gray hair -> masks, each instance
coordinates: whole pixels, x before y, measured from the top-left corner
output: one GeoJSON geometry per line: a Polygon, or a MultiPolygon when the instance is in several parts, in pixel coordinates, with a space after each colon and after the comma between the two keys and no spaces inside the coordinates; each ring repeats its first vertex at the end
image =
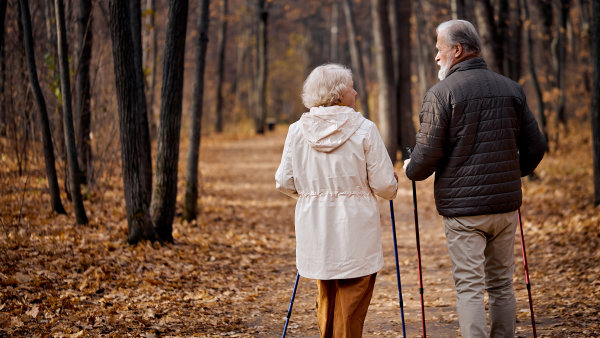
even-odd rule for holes
{"type": "Polygon", "coordinates": [[[462,20],[450,20],[440,24],[437,28],[436,31],[439,36],[440,32],[445,32],[445,39],[446,43],[452,46],[456,45],[460,43],[465,51],[480,54],[481,50],[481,40],[473,24],[468,21],[462,20]]]}
{"type": "Polygon", "coordinates": [[[352,80],[352,73],[350,69],[342,65],[331,63],[316,67],[308,76],[304,83],[301,96],[303,104],[308,108],[323,106],[330,106],[338,104],[343,94],[347,89],[352,80]]]}

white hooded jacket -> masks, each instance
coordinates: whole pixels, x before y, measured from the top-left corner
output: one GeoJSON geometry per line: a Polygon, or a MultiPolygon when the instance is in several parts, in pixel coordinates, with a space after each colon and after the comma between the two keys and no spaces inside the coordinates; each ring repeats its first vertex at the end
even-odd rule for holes
{"type": "Polygon", "coordinates": [[[286,140],[280,165],[276,173],[276,188],[287,195],[298,199],[295,212],[296,256],[298,272],[304,277],[323,280],[334,279],[344,279],[365,276],[376,272],[383,267],[383,259],[379,212],[375,195],[388,199],[394,199],[398,187],[392,163],[376,126],[353,109],[345,106],[315,107],[290,126],[286,140]]]}

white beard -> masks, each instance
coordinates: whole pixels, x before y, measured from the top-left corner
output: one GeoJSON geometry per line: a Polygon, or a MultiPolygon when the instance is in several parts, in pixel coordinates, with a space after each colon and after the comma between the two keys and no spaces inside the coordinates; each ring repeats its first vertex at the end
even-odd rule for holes
{"type": "Polygon", "coordinates": [[[446,59],[448,61],[446,65],[441,65],[438,61],[438,66],[440,66],[440,69],[438,73],[438,77],[440,81],[444,80],[445,79],[450,68],[451,63],[450,61],[452,58],[452,51],[449,51],[447,56],[446,59]]]}

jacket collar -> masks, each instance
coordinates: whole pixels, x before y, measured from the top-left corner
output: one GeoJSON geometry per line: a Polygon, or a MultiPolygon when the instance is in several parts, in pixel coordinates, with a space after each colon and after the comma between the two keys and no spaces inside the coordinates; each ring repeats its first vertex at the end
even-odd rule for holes
{"type": "Polygon", "coordinates": [[[446,77],[450,76],[453,72],[475,69],[487,69],[487,65],[483,58],[479,57],[474,57],[476,58],[471,58],[458,63],[451,68],[446,76],[446,77]]]}

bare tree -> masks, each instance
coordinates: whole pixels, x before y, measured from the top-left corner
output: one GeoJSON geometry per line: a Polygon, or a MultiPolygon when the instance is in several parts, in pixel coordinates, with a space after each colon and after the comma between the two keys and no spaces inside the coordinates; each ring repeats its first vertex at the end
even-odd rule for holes
{"type": "Polygon", "coordinates": [[[592,119],[593,151],[594,175],[594,205],[596,206],[600,205],[600,13],[600,0],[593,0],[592,3],[593,22],[592,27],[592,52],[593,78],[593,87],[591,115],[592,119]]]}
{"type": "MultiPolygon", "coordinates": [[[[144,87],[142,39],[141,36],[141,7],[140,0],[130,0],[128,3],[130,16],[129,20],[130,28],[130,32],[132,35],[132,55],[135,64],[133,76],[129,81],[134,81],[138,98],[137,99],[140,104],[139,109],[139,115],[141,123],[139,132],[142,138],[150,143],[150,134],[146,101],[144,87]]],[[[147,187],[148,191],[152,191],[152,165],[143,166],[143,179],[147,187]]],[[[152,163],[151,152],[148,152],[141,155],[145,156],[144,163],[152,163]]],[[[144,195],[150,203],[150,195],[144,195]]]]}
{"type": "Polygon", "coordinates": [[[380,132],[393,164],[396,160],[397,142],[397,122],[395,93],[393,81],[393,76],[394,72],[390,53],[391,33],[387,14],[388,4],[388,0],[371,0],[371,15],[373,27],[377,80],[379,85],[378,110],[380,132]]]}
{"type": "Polygon", "coordinates": [[[190,221],[196,218],[197,214],[199,154],[202,124],[204,88],[204,76],[208,41],[209,15],[209,0],[202,0],[198,9],[197,32],[196,47],[194,80],[192,110],[192,122],[190,128],[190,144],[188,150],[186,189],[183,215],[183,219],[190,221]]]}
{"type": "Polygon", "coordinates": [[[76,217],[77,224],[87,224],[88,220],[85,211],[81,194],[80,185],[79,168],[78,164],[73,123],[73,118],[71,102],[71,89],[69,76],[68,55],[68,47],[65,26],[64,5],[62,0],[55,0],[58,53],[59,59],[63,114],[64,133],[69,169],[69,185],[71,192],[72,200],[76,217]]]}
{"type": "Polygon", "coordinates": [[[394,85],[396,93],[397,135],[397,144],[400,148],[403,158],[408,158],[409,154],[407,149],[414,146],[415,136],[415,127],[412,118],[411,72],[410,26],[411,8],[412,5],[410,0],[401,0],[397,1],[390,1],[391,6],[390,15],[390,25],[392,28],[392,41],[394,49],[393,57],[394,77],[394,85]]]}
{"type": "Polygon", "coordinates": [[[524,26],[525,31],[528,67],[531,78],[533,83],[537,101],[537,116],[543,133],[546,139],[548,139],[547,127],[547,123],[545,114],[545,110],[541,87],[538,78],[536,70],[536,64],[534,60],[533,49],[533,42],[531,24],[529,13],[529,6],[526,0],[521,0],[525,25],[524,26]]]}
{"type": "Polygon", "coordinates": [[[151,216],[160,240],[164,242],[173,242],[172,225],[175,214],[177,187],[177,178],[179,150],[179,142],[182,108],[185,45],[188,9],[188,0],[170,0],[169,6],[165,45],[161,101],[160,122],[158,130],[158,145],[154,183],[151,206],[151,216]]]}
{"type": "Polygon", "coordinates": [[[154,115],[154,104],[156,81],[157,53],[157,35],[155,21],[156,12],[155,5],[155,0],[147,0],[145,12],[146,17],[144,46],[143,51],[143,65],[148,70],[147,95],[148,100],[147,107],[151,138],[156,135],[156,125],[154,115]]]}
{"type": "Polygon", "coordinates": [[[255,91],[254,95],[255,111],[254,116],[256,133],[261,134],[265,133],[266,115],[267,117],[266,96],[267,68],[267,27],[269,12],[268,5],[265,0],[258,0],[258,7],[257,11],[258,15],[257,48],[257,71],[255,91]]]}
{"type": "Polygon", "coordinates": [[[429,78],[430,78],[431,64],[434,58],[431,51],[434,49],[430,36],[434,34],[426,34],[421,27],[427,27],[427,22],[425,18],[423,3],[420,1],[414,1],[413,4],[415,7],[416,24],[419,29],[416,29],[417,42],[417,53],[418,57],[417,64],[419,84],[420,93],[420,97],[423,97],[430,86],[429,78]]]}
{"type": "Polygon", "coordinates": [[[151,151],[149,140],[140,129],[148,128],[147,121],[145,127],[142,115],[146,113],[143,109],[135,82],[131,80],[139,69],[131,56],[133,52],[133,42],[131,30],[131,13],[129,7],[129,0],[110,0],[109,4],[110,16],[110,29],[112,44],[116,91],[119,117],[121,152],[121,161],[128,228],[128,242],[133,245],[143,239],[154,241],[157,237],[149,212],[151,190],[147,185],[145,176],[146,166],[152,166],[145,155],[151,151]]]}
{"type": "Polygon", "coordinates": [[[358,43],[351,0],[343,0],[342,4],[345,16],[346,26],[348,34],[348,39],[351,61],[357,88],[359,98],[360,108],[366,118],[370,118],[370,114],[368,102],[368,96],[366,88],[366,79],[362,59],[362,55],[360,47],[358,43]]]}
{"type": "MultiPolygon", "coordinates": [[[[565,125],[567,120],[565,110],[566,97],[565,92],[566,69],[567,29],[567,25],[570,8],[570,0],[560,0],[559,21],[558,42],[557,49],[557,70],[558,85],[560,94],[557,109],[557,122],[565,125]]],[[[557,143],[558,141],[558,129],[557,131],[557,143]]]]}
{"type": "Polygon", "coordinates": [[[330,58],[331,62],[339,62],[339,54],[338,50],[339,38],[338,39],[339,33],[339,5],[337,1],[334,1],[331,5],[331,11],[330,34],[331,39],[330,42],[330,58]]]}
{"type": "Polygon", "coordinates": [[[7,0],[0,0],[0,135],[4,135],[6,131],[3,125],[5,122],[6,107],[5,90],[6,73],[5,52],[5,21],[7,4],[7,0]]]}
{"type": "Polygon", "coordinates": [[[30,83],[34,93],[39,113],[39,122],[42,133],[42,141],[45,161],[46,173],[49,188],[51,205],[53,210],[60,214],[66,214],[60,198],[60,193],[55,166],[55,159],[51,133],[45,100],[38,80],[33,41],[32,28],[29,5],[27,0],[19,0],[19,5],[21,8],[21,18],[24,36],[23,40],[25,47],[26,59],[30,83]]]}
{"type": "Polygon", "coordinates": [[[223,96],[222,89],[224,78],[225,51],[227,27],[227,14],[228,0],[221,0],[220,17],[218,32],[218,36],[217,51],[218,55],[217,60],[217,82],[216,86],[215,123],[215,131],[219,133],[223,132],[223,96]]]}
{"type": "Polygon", "coordinates": [[[92,7],[92,0],[79,0],[77,3],[77,27],[79,47],[78,55],[79,59],[76,74],[76,87],[75,104],[78,156],[79,165],[82,179],[87,181],[89,186],[93,181],[92,151],[90,134],[91,114],[90,99],[91,101],[90,86],[90,66],[93,36],[91,11],[92,7]]]}

